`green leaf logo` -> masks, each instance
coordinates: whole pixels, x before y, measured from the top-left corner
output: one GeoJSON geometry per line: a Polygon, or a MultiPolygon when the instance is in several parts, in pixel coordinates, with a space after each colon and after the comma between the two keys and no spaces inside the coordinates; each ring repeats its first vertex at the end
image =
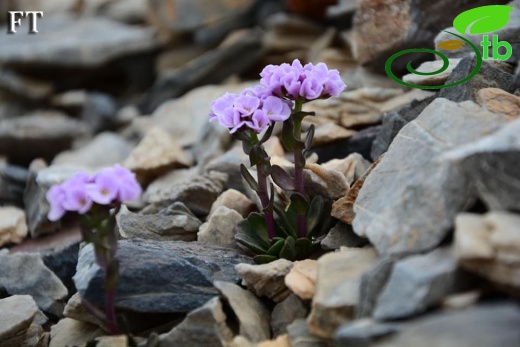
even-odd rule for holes
{"type": "Polygon", "coordinates": [[[453,25],[457,31],[464,35],[465,34],[483,34],[496,31],[506,26],[510,18],[510,13],[514,8],[510,6],[500,5],[489,5],[475,8],[464,12],[457,16],[454,20],[453,25]]]}

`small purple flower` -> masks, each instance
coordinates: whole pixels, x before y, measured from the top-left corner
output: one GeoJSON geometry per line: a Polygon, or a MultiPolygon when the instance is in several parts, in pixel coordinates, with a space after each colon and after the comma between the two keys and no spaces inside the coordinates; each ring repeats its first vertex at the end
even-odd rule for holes
{"type": "Polygon", "coordinates": [[[252,115],[250,120],[245,121],[245,124],[251,129],[258,133],[259,133],[265,130],[270,124],[271,123],[265,112],[262,110],[256,110],[252,115]]]}
{"type": "Polygon", "coordinates": [[[66,198],[62,206],[68,211],[72,211],[77,212],[80,214],[85,214],[92,207],[93,201],[87,193],[86,189],[86,185],[71,185],[67,188],[64,187],[66,198]]]}
{"type": "Polygon", "coordinates": [[[91,199],[98,204],[107,205],[117,198],[118,194],[118,178],[113,169],[112,168],[108,168],[102,170],[95,175],[93,183],[86,185],[86,191],[91,199]]]}
{"type": "Polygon", "coordinates": [[[53,185],[46,194],[46,198],[50,205],[50,210],[48,214],[48,219],[53,222],[59,220],[66,213],[66,209],[62,206],[66,198],[65,191],[61,185],[53,185]]]}
{"type": "Polygon", "coordinates": [[[115,177],[117,177],[117,200],[121,202],[126,201],[131,201],[137,199],[141,195],[142,191],[141,187],[137,181],[134,173],[127,169],[119,165],[115,165],[112,169],[115,177]]]}
{"type": "Polygon", "coordinates": [[[263,101],[263,105],[262,109],[265,113],[265,116],[271,121],[277,121],[282,122],[289,118],[291,113],[291,109],[289,105],[283,100],[277,97],[269,96],[263,101]]]}

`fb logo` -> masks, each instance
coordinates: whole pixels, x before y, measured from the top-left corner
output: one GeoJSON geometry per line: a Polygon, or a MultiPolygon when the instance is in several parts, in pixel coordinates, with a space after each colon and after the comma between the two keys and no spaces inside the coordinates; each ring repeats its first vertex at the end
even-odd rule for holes
{"type": "Polygon", "coordinates": [[[479,71],[482,65],[482,61],[491,59],[504,61],[509,59],[513,54],[511,44],[505,41],[499,41],[498,35],[492,35],[490,40],[488,33],[499,30],[506,26],[510,18],[510,13],[514,8],[510,6],[500,5],[490,5],[475,8],[464,12],[460,14],[454,19],[453,26],[457,30],[461,35],[455,33],[447,31],[444,31],[458,38],[440,43],[437,47],[446,50],[457,50],[467,44],[475,52],[476,60],[475,68],[467,77],[459,81],[439,86],[428,86],[416,85],[402,81],[392,72],[391,67],[394,60],[404,54],[417,52],[435,54],[443,60],[443,65],[439,70],[427,73],[423,72],[419,72],[412,68],[410,63],[407,64],[407,69],[410,73],[425,76],[438,74],[446,70],[449,66],[449,61],[447,57],[440,52],[429,49],[410,49],[401,51],[391,56],[387,61],[385,65],[385,70],[389,77],[396,82],[409,87],[423,89],[440,89],[452,87],[466,82],[475,76],[479,71]],[[485,34],[480,44],[483,50],[482,54],[477,46],[462,35],[480,35],[485,34]],[[492,56],[489,56],[489,48],[492,47],[492,56]],[[503,48],[502,53],[499,51],[503,48]]]}

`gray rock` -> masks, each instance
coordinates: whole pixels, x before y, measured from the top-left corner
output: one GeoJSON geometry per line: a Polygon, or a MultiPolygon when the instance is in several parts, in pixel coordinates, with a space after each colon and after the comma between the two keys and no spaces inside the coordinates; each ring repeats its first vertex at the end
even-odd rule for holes
{"type": "Polygon", "coordinates": [[[16,73],[16,72],[8,70],[4,70],[0,72],[0,90],[4,90],[10,93],[12,93],[22,98],[31,100],[40,101],[50,96],[53,91],[53,86],[51,82],[30,78],[16,73]]]}
{"type": "Polygon", "coordinates": [[[398,327],[394,324],[380,323],[369,320],[358,320],[358,321],[343,324],[336,332],[335,337],[335,347],[371,347],[373,343],[382,338],[395,333],[398,331],[398,327]]]}
{"type": "Polygon", "coordinates": [[[63,152],[57,155],[52,162],[52,165],[73,165],[84,166],[96,169],[113,165],[118,163],[122,163],[129,155],[133,147],[134,146],[117,134],[110,132],[103,132],[95,137],[85,145],[73,150],[63,152]]]}
{"type": "Polygon", "coordinates": [[[205,175],[198,175],[184,182],[174,183],[170,186],[165,188],[161,191],[157,191],[148,195],[148,202],[160,206],[168,206],[175,202],[182,202],[194,213],[201,216],[209,213],[212,205],[224,189],[224,184],[228,176],[218,172],[211,172],[205,175]]]}
{"type": "Polygon", "coordinates": [[[222,347],[227,346],[229,342],[233,339],[233,334],[226,322],[227,317],[222,304],[218,297],[214,297],[202,306],[191,311],[181,323],[169,332],[159,336],[159,342],[158,347],[168,347],[174,345],[184,346],[203,347],[209,346],[222,347]]]}
{"type": "Polygon", "coordinates": [[[249,190],[246,188],[247,184],[243,180],[240,170],[240,164],[249,165],[249,160],[247,155],[243,151],[241,146],[235,146],[222,155],[209,161],[203,168],[203,172],[217,171],[226,174],[228,178],[225,184],[225,189],[234,189],[248,196],[249,190]]]}
{"type": "MultiPolygon", "coordinates": [[[[478,98],[478,91],[484,88],[499,88],[511,93],[515,91],[514,77],[510,72],[503,69],[508,65],[504,66],[502,62],[489,61],[484,61],[481,68],[476,76],[464,83],[449,88],[445,88],[440,91],[438,96],[452,101],[459,102],[470,100],[477,102],[478,98]]],[[[473,57],[468,57],[461,60],[457,66],[452,72],[446,83],[447,84],[462,80],[469,75],[474,68],[477,60],[473,57]]]]}
{"type": "Polygon", "coordinates": [[[396,111],[388,113],[384,116],[381,129],[373,143],[371,150],[371,157],[374,161],[381,155],[387,151],[391,143],[402,128],[408,123],[416,119],[422,112],[437,96],[433,96],[419,101],[415,100],[409,105],[403,107],[396,111]]]}
{"type": "Polygon", "coordinates": [[[295,321],[299,319],[305,319],[308,313],[308,309],[304,303],[296,295],[292,294],[285,299],[276,305],[273,310],[271,314],[271,326],[273,334],[273,338],[277,337],[286,333],[287,331],[287,326],[291,324],[295,321]]]}
{"type": "Polygon", "coordinates": [[[77,291],[76,290],[72,278],[76,271],[76,265],[77,265],[80,241],[75,241],[73,240],[66,243],[61,243],[60,245],[48,250],[41,251],[42,260],[46,267],[50,269],[62,282],[68,290],[69,295],[77,291]]]}
{"type": "Polygon", "coordinates": [[[210,216],[207,222],[201,225],[197,235],[197,241],[222,246],[229,246],[233,247],[236,246],[235,235],[236,233],[235,228],[237,224],[243,220],[243,217],[237,212],[224,206],[221,206],[210,216]]]}
{"type": "Polygon", "coordinates": [[[520,204],[520,186],[519,182],[520,172],[520,119],[506,125],[500,130],[475,142],[470,143],[445,154],[445,158],[462,170],[474,187],[479,198],[492,210],[520,210],[520,204]]]}
{"type": "Polygon", "coordinates": [[[39,312],[35,302],[29,295],[15,295],[4,299],[0,299],[0,347],[7,347],[22,346],[26,338],[26,334],[37,312],[39,312]]]}
{"type": "Polygon", "coordinates": [[[27,169],[19,166],[9,164],[1,160],[0,161],[0,205],[9,205],[23,207],[23,193],[27,179],[28,173],[27,169]]]}
{"type": "Polygon", "coordinates": [[[374,249],[370,248],[345,248],[340,252],[326,254],[318,259],[318,276],[316,282],[316,287],[313,299],[311,312],[307,320],[310,331],[319,336],[326,338],[332,338],[335,330],[342,324],[347,321],[354,319],[356,308],[359,302],[359,292],[360,280],[363,273],[374,265],[377,259],[377,255],[374,249]]]}
{"type": "Polygon", "coordinates": [[[116,130],[116,123],[117,105],[115,100],[109,95],[95,92],[87,94],[87,98],[81,113],[81,118],[89,127],[94,133],[110,130],[116,130]]]}
{"type": "Polygon", "coordinates": [[[242,284],[259,297],[267,297],[275,302],[279,302],[285,299],[290,294],[286,285],[285,284],[285,277],[289,272],[294,264],[286,259],[279,259],[267,264],[256,265],[246,264],[238,264],[235,268],[242,279],[242,284]]]}
{"type": "Polygon", "coordinates": [[[488,347],[495,346],[517,346],[520,340],[520,331],[516,328],[520,322],[520,310],[515,302],[503,302],[483,304],[465,310],[442,312],[428,315],[421,319],[412,321],[410,325],[402,329],[402,332],[393,336],[389,339],[373,345],[375,347],[414,347],[418,346],[429,347],[449,346],[466,347],[484,346],[488,347]]]}
{"type": "Polygon", "coordinates": [[[120,234],[123,238],[128,239],[139,238],[151,240],[190,241],[195,241],[197,238],[197,232],[202,223],[182,203],[176,203],[163,209],[157,214],[138,214],[130,212],[126,207],[123,207],[117,217],[117,222],[120,234]]]}
{"type": "Polygon", "coordinates": [[[355,217],[353,223],[354,230],[358,235],[367,237],[381,254],[395,254],[414,253],[430,249],[439,244],[447,234],[452,226],[456,213],[464,209],[467,203],[475,198],[468,181],[456,166],[441,157],[444,152],[475,140],[498,129],[505,121],[505,116],[494,114],[484,110],[469,101],[458,104],[439,97],[427,107],[416,120],[409,123],[400,131],[386,154],[366,179],[358,195],[354,205],[355,217]]]}
{"type": "MultiPolygon", "coordinates": [[[[411,73],[403,76],[402,79],[404,82],[409,83],[416,85],[427,86],[438,86],[442,85],[447,81],[451,74],[454,68],[457,66],[461,59],[448,59],[448,68],[442,72],[437,74],[431,75],[420,75],[411,73]]],[[[433,61],[428,61],[421,64],[416,70],[417,71],[423,73],[431,73],[440,70],[444,66],[444,62],[440,60],[435,60],[433,61]]]]}
{"type": "MultiPolygon", "coordinates": [[[[161,313],[188,312],[200,306],[218,293],[212,283],[217,280],[232,282],[238,282],[239,278],[234,269],[235,264],[246,262],[252,262],[250,258],[240,254],[232,249],[201,244],[194,242],[168,241],[157,241],[134,239],[119,241],[117,254],[120,264],[120,274],[118,282],[116,298],[116,308],[145,313],[161,313]]],[[[74,280],[81,297],[94,304],[100,305],[104,304],[103,275],[101,270],[95,263],[92,245],[87,245],[80,252],[77,270],[74,280]]]]}
{"type": "Polygon", "coordinates": [[[49,161],[57,154],[62,151],[70,148],[73,140],[78,137],[84,134],[86,129],[82,122],[68,118],[60,112],[52,111],[40,111],[33,114],[12,119],[0,120],[0,154],[6,155],[12,163],[18,163],[27,165],[31,160],[41,157],[49,161]]]}
{"type": "Polygon", "coordinates": [[[365,246],[368,242],[368,240],[360,237],[352,231],[352,226],[339,221],[328,233],[324,239],[323,239],[320,244],[323,250],[334,250],[339,249],[342,247],[360,247],[365,246]]]}
{"type": "Polygon", "coordinates": [[[295,321],[287,327],[287,333],[289,338],[290,346],[293,347],[330,347],[330,341],[312,334],[309,330],[307,323],[304,319],[300,319],[295,321]]]}
{"type": "MultiPolygon", "coordinates": [[[[38,19],[38,35],[20,34],[28,32],[29,20],[21,20],[22,25],[17,29],[18,35],[0,35],[0,45],[4,48],[0,53],[0,62],[5,64],[12,63],[18,65],[50,65],[70,67],[95,67],[121,56],[149,51],[157,46],[153,30],[145,28],[132,27],[101,17],[90,17],[76,18],[71,15],[57,15],[53,16],[45,16],[38,19]]],[[[7,28],[3,27],[1,31],[6,32],[7,28]]]]}
{"type": "Polygon", "coordinates": [[[258,63],[263,56],[263,50],[260,31],[252,31],[247,35],[245,35],[239,40],[230,45],[216,48],[192,60],[181,68],[172,71],[159,77],[155,84],[141,102],[140,107],[144,114],[148,114],[152,112],[164,102],[170,99],[179,97],[188,91],[196,87],[207,84],[218,84],[230,76],[247,71],[258,63]]]}
{"type": "Polygon", "coordinates": [[[63,309],[65,305],[64,301],[67,295],[67,289],[56,275],[45,266],[40,255],[27,253],[21,253],[9,254],[6,250],[0,253],[0,263],[3,265],[0,268],[0,287],[3,287],[8,294],[13,295],[19,294],[24,295],[31,295],[38,306],[41,310],[56,316],[61,316],[63,309]]]}
{"type": "MultiPolygon", "coordinates": [[[[390,276],[377,301],[373,314],[374,318],[380,320],[399,319],[419,314],[438,303],[445,297],[463,288],[462,283],[466,278],[458,269],[457,261],[449,248],[440,248],[425,255],[412,256],[396,262],[390,276]]],[[[472,281],[467,281],[468,286],[472,281]]]]}
{"type": "Polygon", "coordinates": [[[379,258],[375,265],[369,270],[365,271],[361,277],[359,293],[359,303],[356,310],[356,317],[359,318],[372,316],[373,311],[376,305],[377,300],[385,286],[392,272],[395,261],[388,258],[379,258]]]}
{"type": "Polygon", "coordinates": [[[270,338],[270,314],[268,310],[256,296],[250,292],[241,288],[236,284],[218,281],[214,282],[214,284],[224,297],[237,317],[239,324],[239,334],[252,342],[257,343],[270,338]]]}

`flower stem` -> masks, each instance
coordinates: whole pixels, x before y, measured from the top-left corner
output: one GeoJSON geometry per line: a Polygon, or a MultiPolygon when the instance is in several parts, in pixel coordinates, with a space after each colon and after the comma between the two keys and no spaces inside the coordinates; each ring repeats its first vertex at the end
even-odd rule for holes
{"type": "MultiPolygon", "coordinates": [[[[303,176],[305,164],[305,157],[302,148],[297,145],[294,148],[293,152],[295,167],[294,183],[295,185],[296,191],[304,197],[305,197],[304,182],[304,176],[303,176]]],[[[302,111],[303,100],[298,99],[295,103],[293,112],[295,116],[293,117],[294,133],[294,138],[301,142],[301,125],[303,117],[298,114],[302,111]]],[[[297,218],[298,228],[298,237],[302,238],[306,236],[307,232],[307,216],[304,214],[298,214],[297,218]]]]}
{"type": "MultiPolygon", "coordinates": [[[[257,164],[257,173],[258,189],[257,194],[261,202],[262,207],[266,224],[269,239],[272,239],[276,236],[273,209],[268,209],[270,201],[269,194],[267,186],[267,175],[265,171],[264,167],[270,165],[269,158],[265,158],[267,162],[257,164]]],[[[251,140],[254,146],[261,146],[261,145],[255,132],[250,132],[251,140]]]]}
{"type": "Polygon", "coordinates": [[[109,331],[111,335],[119,335],[120,333],[117,323],[115,311],[115,288],[111,288],[106,290],[105,297],[105,309],[106,319],[109,331]]]}

